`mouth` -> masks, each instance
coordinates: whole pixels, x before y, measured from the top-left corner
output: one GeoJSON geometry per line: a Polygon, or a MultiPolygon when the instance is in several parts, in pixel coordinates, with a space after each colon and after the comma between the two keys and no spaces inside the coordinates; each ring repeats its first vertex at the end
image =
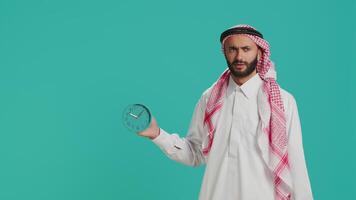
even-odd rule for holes
{"type": "Polygon", "coordinates": [[[236,63],[235,68],[239,70],[243,69],[246,65],[242,63],[241,64],[237,64],[236,63]]]}

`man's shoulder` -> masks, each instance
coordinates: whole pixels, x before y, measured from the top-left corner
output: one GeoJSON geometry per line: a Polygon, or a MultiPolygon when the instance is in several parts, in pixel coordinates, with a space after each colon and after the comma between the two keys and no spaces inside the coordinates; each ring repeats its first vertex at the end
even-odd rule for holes
{"type": "Polygon", "coordinates": [[[280,87],[282,102],[283,100],[285,110],[288,111],[290,111],[294,109],[295,107],[296,109],[296,101],[294,95],[285,89],[284,89],[280,87]]]}
{"type": "Polygon", "coordinates": [[[214,84],[212,85],[204,91],[203,92],[200,97],[199,102],[198,100],[198,105],[203,109],[205,109],[206,106],[214,84]]]}
{"type": "Polygon", "coordinates": [[[214,84],[212,85],[208,88],[202,93],[201,98],[207,99],[210,95],[213,88],[214,84]]]}
{"type": "Polygon", "coordinates": [[[282,99],[294,99],[294,97],[290,92],[285,89],[280,87],[280,88],[282,99]]]}

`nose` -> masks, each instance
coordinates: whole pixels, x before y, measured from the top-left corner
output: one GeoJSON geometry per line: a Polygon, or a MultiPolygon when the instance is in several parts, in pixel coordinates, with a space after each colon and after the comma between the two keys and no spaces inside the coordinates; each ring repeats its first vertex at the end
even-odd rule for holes
{"type": "Polygon", "coordinates": [[[242,53],[240,49],[239,48],[236,52],[236,58],[235,56],[236,60],[237,60],[241,61],[242,59],[242,53]]]}

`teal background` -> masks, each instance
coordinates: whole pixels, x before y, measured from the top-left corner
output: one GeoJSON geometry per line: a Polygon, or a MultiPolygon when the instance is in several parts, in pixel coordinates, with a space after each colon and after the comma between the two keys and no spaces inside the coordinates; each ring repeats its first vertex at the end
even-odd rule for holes
{"type": "Polygon", "coordinates": [[[131,103],[143,103],[150,107],[160,126],[170,132],[185,136],[194,107],[202,92],[214,82],[227,65],[220,51],[219,36],[222,31],[236,24],[249,24],[260,30],[271,45],[272,59],[276,64],[279,84],[294,95],[297,101],[303,129],[304,148],[314,196],[316,200],[356,199],[355,118],[356,108],[355,104],[356,96],[354,87],[356,34],[355,30],[356,8],[355,1],[318,0],[280,1],[201,1],[164,1],[104,0],[100,1],[68,0],[55,1],[45,0],[22,1],[16,0],[0,0],[0,200],[42,200],[113,199],[182,200],[198,198],[204,167],[193,168],[171,161],[150,141],[126,130],[121,123],[121,113],[124,107],[131,103]]]}

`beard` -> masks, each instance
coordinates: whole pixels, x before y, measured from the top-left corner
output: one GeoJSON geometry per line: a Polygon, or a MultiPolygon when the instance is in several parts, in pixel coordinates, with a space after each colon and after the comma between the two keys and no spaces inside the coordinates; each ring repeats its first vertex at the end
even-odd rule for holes
{"type": "Polygon", "coordinates": [[[251,62],[244,62],[237,60],[236,60],[231,63],[227,60],[226,59],[228,67],[231,72],[233,76],[240,78],[246,77],[253,73],[256,68],[258,62],[257,55],[256,55],[255,59],[251,62]],[[246,67],[246,69],[242,71],[239,71],[234,68],[237,64],[244,64],[246,67]]]}

